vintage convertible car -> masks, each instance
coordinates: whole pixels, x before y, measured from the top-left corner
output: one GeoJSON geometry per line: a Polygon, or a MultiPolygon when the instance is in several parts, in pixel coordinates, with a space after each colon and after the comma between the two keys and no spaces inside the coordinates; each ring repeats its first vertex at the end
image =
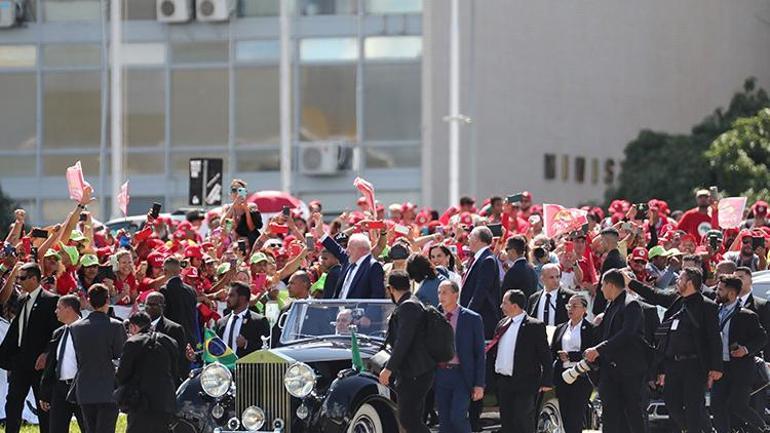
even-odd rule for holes
{"type": "MultiPolygon", "coordinates": [[[[220,433],[249,431],[267,433],[395,433],[399,431],[396,413],[396,393],[392,388],[379,385],[378,375],[390,354],[382,348],[387,330],[387,321],[395,306],[389,300],[303,300],[293,302],[290,309],[279,320],[281,335],[277,347],[257,351],[237,361],[234,372],[216,362],[193,372],[177,391],[177,408],[173,429],[174,433],[220,433]],[[351,330],[356,329],[357,341],[366,370],[360,373],[352,369],[351,330]]],[[[558,403],[551,392],[542,396],[539,406],[538,431],[551,433],[562,432],[558,403]]],[[[494,396],[485,397],[485,428],[494,428],[498,425],[494,396]]]]}

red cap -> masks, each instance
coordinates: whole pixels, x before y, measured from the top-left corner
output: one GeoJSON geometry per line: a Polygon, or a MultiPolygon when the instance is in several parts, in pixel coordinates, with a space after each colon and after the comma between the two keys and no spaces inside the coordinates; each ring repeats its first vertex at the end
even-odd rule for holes
{"type": "Polygon", "coordinates": [[[321,201],[319,200],[313,200],[308,203],[309,208],[310,207],[315,206],[321,206],[321,201]]]}
{"type": "Polygon", "coordinates": [[[522,192],[522,199],[526,199],[530,201],[532,200],[532,195],[529,191],[526,191],[522,192]]]}
{"type": "Polygon", "coordinates": [[[362,196],[357,199],[357,204],[360,205],[365,205],[367,204],[367,200],[366,198],[362,196]]]}
{"type": "Polygon", "coordinates": [[[765,201],[759,200],[753,204],[751,209],[754,214],[765,215],[767,214],[768,206],[768,205],[765,201]]]}
{"type": "Polygon", "coordinates": [[[206,218],[209,222],[210,221],[216,218],[220,218],[221,216],[220,212],[216,210],[212,210],[207,213],[206,218]]]}
{"type": "Polygon", "coordinates": [[[533,214],[538,214],[542,215],[543,214],[543,210],[542,205],[536,204],[538,205],[532,205],[530,208],[530,213],[533,214]]]}
{"type": "Polygon", "coordinates": [[[416,217],[415,219],[415,223],[419,226],[424,226],[430,222],[430,215],[424,212],[420,212],[416,217]]]}
{"type": "Polygon", "coordinates": [[[192,224],[188,221],[184,221],[180,223],[179,223],[177,227],[177,230],[192,230],[193,228],[192,224]]]}
{"type": "Polygon", "coordinates": [[[463,212],[460,216],[459,221],[461,225],[468,226],[473,226],[473,219],[472,215],[468,212],[463,212]]]}
{"type": "Polygon", "coordinates": [[[193,279],[197,279],[199,276],[197,268],[193,266],[189,266],[182,270],[181,275],[188,278],[193,279]]]}
{"type": "Polygon", "coordinates": [[[376,211],[384,211],[384,206],[381,202],[377,201],[375,201],[375,205],[376,211]]]}
{"type": "Polygon", "coordinates": [[[173,233],[173,237],[176,239],[180,240],[185,239],[187,235],[184,231],[180,230],[178,230],[173,233]]]}
{"type": "Polygon", "coordinates": [[[680,243],[682,244],[686,242],[692,242],[693,244],[697,244],[696,239],[693,235],[689,234],[686,234],[680,238],[680,243]]]}
{"type": "Polygon", "coordinates": [[[648,250],[643,247],[636,247],[631,253],[631,260],[643,260],[646,264],[647,262],[647,251],[648,250]]]}
{"type": "Polygon", "coordinates": [[[184,254],[186,258],[197,258],[201,259],[203,258],[203,254],[200,246],[194,245],[190,245],[190,246],[185,247],[184,254]]]}
{"type": "Polygon", "coordinates": [[[405,212],[409,210],[414,210],[418,207],[416,205],[410,202],[406,202],[402,204],[402,212],[405,212]]]}
{"type": "Polygon", "coordinates": [[[152,251],[147,257],[147,262],[149,266],[154,267],[162,267],[165,260],[165,258],[163,254],[157,251],[152,251]]]}

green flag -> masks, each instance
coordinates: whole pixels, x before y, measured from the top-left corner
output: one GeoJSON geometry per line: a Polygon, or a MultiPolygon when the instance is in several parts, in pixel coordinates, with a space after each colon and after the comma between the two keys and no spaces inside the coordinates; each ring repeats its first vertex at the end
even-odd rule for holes
{"type": "Polygon", "coordinates": [[[325,273],[324,271],[315,283],[311,286],[310,291],[312,293],[319,290],[323,290],[326,281],[327,275],[326,271],[325,273]]]}
{"type": "Polygon", "coordinates": [[[231,369],[235,367],[235,363],[238,358],[231,348],[224,343],[212,329],[205,328],[204,333],[204,351],[202,356],[204,363],[209,364],[214,362],[218,362],[231,369]]]}
{"type": "Polygon", "coordinates": [[[351,332],[351,341],[352,363],[352,368],[360,373],[365,371],[365,367],[360,353],[355,327],[352,327],[351,332]]]}

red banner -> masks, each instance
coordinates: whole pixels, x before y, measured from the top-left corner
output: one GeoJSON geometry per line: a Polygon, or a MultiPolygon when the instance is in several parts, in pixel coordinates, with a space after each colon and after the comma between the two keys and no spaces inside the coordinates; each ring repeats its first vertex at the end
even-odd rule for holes
{"type": "Polygon", "coordinates": [[[543,204],[543,212],[544,226],[547,236],[552,238],[564,233],[579,229],[585,224],[587,224],[587,211],[574,208],[565,208],[562,206],[554,204],[543,204]]]}

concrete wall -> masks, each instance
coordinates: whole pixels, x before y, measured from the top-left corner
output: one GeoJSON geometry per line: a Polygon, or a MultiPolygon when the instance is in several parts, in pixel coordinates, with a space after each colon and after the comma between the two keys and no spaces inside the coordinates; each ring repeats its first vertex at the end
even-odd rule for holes
{"type": "MultiPolygon", "coordinates": [[[[463,128],[461,192],[482,198],[495,193],[511,193],[526,189],[533,192],[536,202],[556,202],[570,205],[603,198],[606,159],[614,159],[617,174],[625,145],[643,128],[683,133],[717,107],[726,105],[748,76],[757,76],[760,85],[770,89],[770,0],[649,0],[629,3],[611,0],[461,0],[462,82],[461,112],[473,118],[473,125],[463,128]],[[544,175],[545,153],[557,154],[557,179],[546,182],[544,175]],[[574,157],[586,157],[586,179],[582,185],[575,181],[574,157]],[[591,158],[599,159],[599,180],[592,183],[591,158]],[[568,180],[562,181],[562,156],[569,156],[568,180]]],[[[448,109],[449,0],[426,0],[424,4],[423,136],[425,144],[423,168],[423,194],[429,205],[447,206],[448,126],[442,119],[448,109]]]]}

